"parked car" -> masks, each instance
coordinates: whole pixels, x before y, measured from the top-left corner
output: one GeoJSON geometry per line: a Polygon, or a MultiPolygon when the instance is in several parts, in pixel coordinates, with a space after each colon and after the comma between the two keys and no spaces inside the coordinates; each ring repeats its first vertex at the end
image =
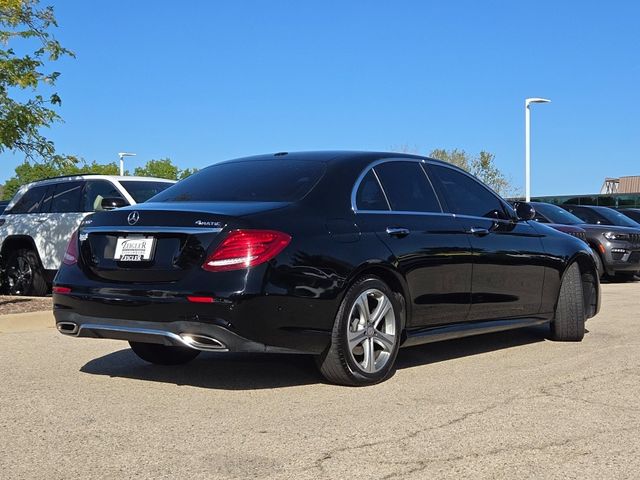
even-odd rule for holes
{"type": "Polygon", "coordinates": [[[625,208],[623,209],[618,209],[619,212],[625,215],[634,221],[639,222],[640,222],[640,209],[638,208],[625,208]]]}
{"type": "Polygon", "coordinates": [[[70,242],[53,287],[54,314],[59,332],[71,336],[128,340],[133,351],[144,360],[158,364],[186,363],[203,351],[308,353],[316,356],[321,373],[333,383],[365,386],[388,378],[400,347],[533,325],[550,324],[552,339],[580,342],[585,332],[585,320],[599,311],[599,284],[595,261],[585,242],[532,221],[533,209],[523,202],[515,212],[504,200],[466,172],[445,162],[404,154],[353,152],[313,152],[252,157],[212,165],[158,194],[145,204],[97,213],[84,220],[70,242]]]}
{"type": "MultiPolygon", "coordinates": [[[[537,202],[529,202],[530,205],[534,207],[535,213],[534,220],[540,223],[543,223],[552,228],[580,239],[587,242],[587,233],[585,229],[580,227],[584,222],[576,217],[575,218],[575,223],[565,218],[558,217],[558,221],[565,221],[568,223],[557,223],[551,220],[546,216],[539,212],[539,207],[542,208],[547,205],[554,207],[554,205],[537,202]]],[[[559,210],[561,212],[570,217],[574,217],[574,216],[562,209],[559,210]]],[[[512,206],[516,209],[518,202],[512,202],[512,206]]]]}
{"type": "Polygon", "coordinates": [[[574,205],[564,204],[561,207],[578,217],[588,224],[605,225],[610,225],[640,229],[640,224],[618,211],[608,207],[600,206],[574,205]]]}
{"type": "Polygon", "coordinates": [[[176,182],[170,180],[148,177],[93,175],[80,175],[54,178],[36,182],[21,187],[0,217],[0,263],[2,267],[2,285],[7,293],[15,295],[43,295],[49,292],[51,283],[60,264],[66,247],[72,234],[87,215],[92,212],[141,203],[176,182]]]}
{"type": "Polygon", "coordinates": [[[535,221],[544,223],[565,224],[579,227],[585,230],[587,242],[591,248],[596,259],[600,275],[623,280],[632,279],[640,268],[640,229],[613,225],[604,223],[596,224],[585,223],[584,218],[596,219],[601,218],[601,222],[609,221],[605,217],[595,216],[591,217],[583,212],[583,218],[578,217],[561,206],[538,202],[531,202],[536,211],[535,221]]]}

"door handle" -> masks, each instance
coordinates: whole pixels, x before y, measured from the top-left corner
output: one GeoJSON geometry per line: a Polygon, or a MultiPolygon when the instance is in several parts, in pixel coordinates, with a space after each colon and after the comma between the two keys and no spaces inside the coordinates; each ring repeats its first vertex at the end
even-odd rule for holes
{"type": "Polygon", "coordinates": [[[478,236],[484,236],[489,234],[490,230],[486,228],[476,227],[471,227],[465,232],[471,234],[478,236]]]}
{"type": "Polygon", "coordinates": [[[406,228],[402,227],[387,227],[386,229],[386,233],[391,236],[400,237],[404,237],[410,234],[410,230],[406,228]]]}
{"type": "Polygon", "coordinates": [[[44,218],[41,218],[34,220],[39,223],[42,223],[46,221],[48,219],[44,218]]]}

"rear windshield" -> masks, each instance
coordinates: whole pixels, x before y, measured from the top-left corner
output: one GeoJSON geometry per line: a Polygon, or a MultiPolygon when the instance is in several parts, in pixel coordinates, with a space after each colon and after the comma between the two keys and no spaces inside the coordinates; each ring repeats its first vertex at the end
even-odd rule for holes
{"type": "Polygon", "coordinates": [[[216,164],[201,170],[151,199],[155,202],[175,202],[200,201],[207,202],[224,201],[289,202],[299,200],[306,195],[322,176],[325,168],[322,162],[287,160],[264,160],[233,162],[216,164]]]}
{"type": "Polygon", "coordinates": [[[169,187],[173,185],[173,183],[167,182],[141,181],[128,180],[124,181],[120,181],[121,184],[133,198],[136,203],[141,203],[146,201],[150,198],[165,190],[169,187]]]}

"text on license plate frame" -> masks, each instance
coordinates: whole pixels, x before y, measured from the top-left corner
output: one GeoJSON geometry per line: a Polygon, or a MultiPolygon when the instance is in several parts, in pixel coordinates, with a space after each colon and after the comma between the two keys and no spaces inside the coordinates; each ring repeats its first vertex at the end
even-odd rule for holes
{"type": "Polygon", "coordinates": [[[124,237],[117,237],[116,246],[114,254],[114,260],[125,262],[144,262],[153,260],[156,240],[154,237],[146,236],[128,236],[124,237]]]}

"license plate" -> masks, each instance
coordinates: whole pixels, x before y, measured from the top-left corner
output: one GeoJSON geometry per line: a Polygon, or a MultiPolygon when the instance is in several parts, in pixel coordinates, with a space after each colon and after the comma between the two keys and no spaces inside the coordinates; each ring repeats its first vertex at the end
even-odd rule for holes
{"type": "Polygon", "coordinates": [[[133,236],[127,237],[119,237],[117,240],[116,247],[114,255],[114,259],[120,261],[134,262],[147,261],[151,260],[153,255],[153,250],[155,243],[155,238],[151,237],[133,236]]]}

